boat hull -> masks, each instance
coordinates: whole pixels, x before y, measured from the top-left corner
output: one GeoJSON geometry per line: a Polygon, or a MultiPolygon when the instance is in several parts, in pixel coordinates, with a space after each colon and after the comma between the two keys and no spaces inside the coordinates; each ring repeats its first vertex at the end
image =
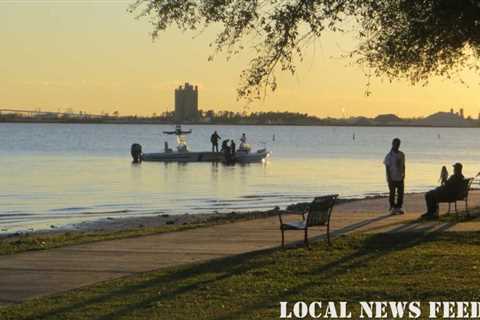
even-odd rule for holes
{"type": "MultiPolygon", "coordinates": [[[[162,152],[160,153],[146,153],[142,155],[142,160],[146,162],[227,162],[224,153],[220,152],[162,152]]],[[[247,153],[245,152],[237,152],[234,158],[234,162],[245,163],[260,162],[267,158],[271,154],[265,150],[258,150],[260,151],[247,153]]]]}

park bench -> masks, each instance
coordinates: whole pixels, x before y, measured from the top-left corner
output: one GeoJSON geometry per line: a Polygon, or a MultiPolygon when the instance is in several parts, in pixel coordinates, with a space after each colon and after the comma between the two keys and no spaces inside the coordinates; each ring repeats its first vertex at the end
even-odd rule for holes
{"type": "Polygon", "coordinates": [[[474,178],[468,178],[464,180],[464,184],[462,190],[455,194],[450,195],[440,200],[439,203],[448,203],[448,213],[450,213],[452,204],[454,205],[455,211],[458,215],[457,205],[457,201],[464,201],[465,203],[465,210],[468,214],[469,211],[468,206],[468,202],[469,192],[471,188],[472,183],[474,180],[474,178]]]}
{"type": "Polygon", "coordinates": [[[288,211],[279,213],[280,227],[282,238],[282,248],[285,247],[285,238],[284,233],[289,230],[300,231],[304,231],[304,243],[309,249],[308,232],[309,228],[314,227],[326,227],[326,236],[327,242],[330,246],[330,225],[332,210],[339,195],[335,194],[333,195],[328,195],[314,198],[314,199],[303,212],[288,211]],[[284,222],[283,215],[302,215],[302,221],[284,222]]]}

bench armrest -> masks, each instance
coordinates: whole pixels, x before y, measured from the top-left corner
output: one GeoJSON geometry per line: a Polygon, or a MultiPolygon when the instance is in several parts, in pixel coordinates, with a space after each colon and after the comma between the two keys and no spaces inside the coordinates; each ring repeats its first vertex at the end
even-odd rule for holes
{"type": "Polygon", "coordinates": [[[287,211],[279,212],[278,214],[281,226],[283,223],[282,215],[301,215],[303,220],[305,220],[305,215],[308,211],[308,209],[306,209],[306,210],[302,212],[298,211],[287,211]]]}

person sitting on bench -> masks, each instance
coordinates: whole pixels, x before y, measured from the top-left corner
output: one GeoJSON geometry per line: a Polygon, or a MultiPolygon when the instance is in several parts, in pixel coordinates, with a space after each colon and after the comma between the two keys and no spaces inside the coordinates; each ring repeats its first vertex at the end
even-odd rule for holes
{"type": "Polygon", "coordinates": [[[451,198],[452,194],[457,194],[461,192],[465,185],[464,180],[465,179],[462,173],[463,165],[460,163],[453,164],[454,172],[452,176],[441,186],[426,193],[425,196],[427,211],[426,213],[422,215],[422,218],[431,219],[435,219],[439,217],[439,202],[447,198],[451,198]]]}

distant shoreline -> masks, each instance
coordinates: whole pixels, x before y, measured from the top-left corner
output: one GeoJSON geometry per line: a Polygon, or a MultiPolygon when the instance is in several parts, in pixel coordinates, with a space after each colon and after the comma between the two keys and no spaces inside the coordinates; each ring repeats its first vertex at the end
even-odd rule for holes
{"type": "MultiPolygon", "coordinates": [[[[480,124],[450,125],[440,125],[410,124],[402,124],[398,123],[392,124],[365,124],[343,123],[239,123],[217,122],[183,122],[182,125],[191,126],[198,126],[202,125],[209,126],[216,126],[220,125],[225,126],[289,126],[312,127],[384,127],[431,128],[480,128],[480,124]]],[[[35,120],[28,120],[13,120],[4,121],[0,120],[0,124],[4,123],[17,124],[17,123],[24,124],[91,124],[114,125],[176,125],[176,122],[171,122],[140,120],[136,121],[108,120],[68,120],[64,121],[54,120],[47,120],[43,121],[35,120]]]]}

